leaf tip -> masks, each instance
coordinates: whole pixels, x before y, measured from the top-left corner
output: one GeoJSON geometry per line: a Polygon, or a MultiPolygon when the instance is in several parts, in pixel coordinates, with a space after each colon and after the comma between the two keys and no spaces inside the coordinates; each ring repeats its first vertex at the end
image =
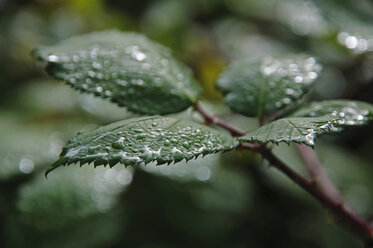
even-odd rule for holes
{"type": "Polygon", "coordinates": [[[47,180],[49,173],[56,169],[57,168],[62,164],[63,164],[63,160],[60,159],[55,162],[45,171],[44,175],[47,180]]]}

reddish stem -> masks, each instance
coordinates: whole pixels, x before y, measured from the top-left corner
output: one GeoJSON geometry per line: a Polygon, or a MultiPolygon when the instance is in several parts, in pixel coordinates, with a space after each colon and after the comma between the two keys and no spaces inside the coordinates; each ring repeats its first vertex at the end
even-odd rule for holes
{"type": "MultiPolygon", "coordinates": [[[[261,154],[263,158],[267,159],[273,166],[285,174],[290,179],[314,197],[325,207],[329,209],[342,220],[349,224],[350,227],[369,240],[373,240],[373,229],[368,222],[354,212],[339,199],[336,195],[330,196],[330,192],[325,191],[325,184],[322,190],[317,186],[320,185],[320,176],[324,172],[316,171],[312,168],[311,173],[319,176],[310,181],[293,170],[275,156],[270,149],[268,149],[265,145],[257,143],[250,143],[252,144],[244,143],[240,148],[253,150],[261,154]]],[[[226,129],[234,136],[244,136],[246,133],[218,118],[205,112],[199,105],[198,103],[195,103],[194,108],[198,112],[203,116],[207,124],[212,123],[226,129]]],[[[307,156],[306,158],[309,164],[315,165],[316,161],[314,157],[307,156]]],[[[333,184],[328,181],[331,185],[333,184]]]]}
{"type": "Polygon", "coordinates": [[[343,204],[343,202],[334,199],[330,197],[318,188],[316,184],[308,180],[300,175],[290,168],[275,156],[272,151],[267,148],[263,148],[258,152],[266,159],[276,168],[282,172],[286,175],[293,181],[306,191],[313,196],[325,207],[329,209],[337,216],[342,220],[349,224],[349,226],[353,229],[358,233],[362,235],[366,238],[370,240],[373,238],[373,229],[368,222],[361,217],[355,213],[347,206],[343,204]]]}
{"type": "Polygon", "coordinates": [[[202,115],[207,123],[208,124],[210,124],[211,123],[222,127],[230,132],[232,136],[243,136],[246,134],[245,132],[240,130],[226,122],[220,119],[213,115],[211,115],[205,112],[197,102],[194,105],[194,109],[202,115]]]}
{"type": "Polygon", "coordinates": [[[313,178],[322,191],[336,202],[344,202],[339,191],[335,186],[330,180],[327,175],[320,162],[317,155],[313,149],[305,145],[301,144],[296,144],[296,148],[299,154],[302,158],[305,163],[309,173],[313,178]]]}

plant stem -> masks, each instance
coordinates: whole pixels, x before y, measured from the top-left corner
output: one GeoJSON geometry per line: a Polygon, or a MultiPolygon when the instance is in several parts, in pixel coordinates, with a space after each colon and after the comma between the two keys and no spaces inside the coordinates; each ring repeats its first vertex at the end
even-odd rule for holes
{"type": "Polygon", "coordinates": [[[197,102],[194,105],[194,109],[198,112],[204,117],[206,124],[210,124],[211,123],[219,126],[222,127],[230,132],[232,136],[242,136],[246,134],[246,132],[240,130],[226,122],[220,119],[213,115],[206,113],[197,102]]]}
{"type": "Polygon", "coordinates": [[[321,191],[322,191],[336,202],[344,202],[339,191],[335,186],[330,180],[327,175],[320,162],[317,155],[313,149],[305,145],[301,144],[296,144],[296,148],[299,154],[305,163],[309,173],[313,178],[318,186],[319,186],[321,191]]]}
{"type": "MultiPolygon", "coordinates": [[[[246,143],[241,145],[241,148],[248,149],[258,152],[276,168],[283,173],[290,179],[314,197],[325,207],[350,226],[355,231],[369,240],[373,240],[373,229],[368,222],[351,210],[348,206],[344,205],[339,196],[339,193],[336,195],[328,193],[331,189],[329,183],[332,184],[329,180],[323,182],[322,190],[321,191],[315,181],[321,179],[319,175],[325,175],[325,177],[321,180],[326,180],[327,178],[323,171],[321,169],[318,159],[312,156],[308,151],[304,154],[302,146],[302,154],[304,155],[308,165],[311,165],[310,171],[316,178],[316,180],[308,180],[289,167],[274,155],[271,149],[262,144],[256,143],[248,144],[246,143]],[[328,190],[327,192],[325,186],[328,190]]],[[[212,123],[221,127],[222,127],[231,132],[232,136],[244,136],[246,133],[218,118],[205,112],[196,102],[193,108],[204,117],[206,124],[212,123]]]]}
{"type": "Polygon", "coordinates": [[[297,184],[306,191],[313,196],[325,207],[329,209],[337,216],[342,220],[349,224],[356,232],[360,234],[366,238],[371,240],[373,237],[373,228],[369,224],[369,223],[355,213],[348,207],[344,205],[342,201],[337,201],[330,197],[318,188],[314,181],[310,181],[300,175],[293,170],[276,157],[269,148],[263,148],[258,152],[266,159],[276,168],[288,176],[291,180],[297,184]]]}

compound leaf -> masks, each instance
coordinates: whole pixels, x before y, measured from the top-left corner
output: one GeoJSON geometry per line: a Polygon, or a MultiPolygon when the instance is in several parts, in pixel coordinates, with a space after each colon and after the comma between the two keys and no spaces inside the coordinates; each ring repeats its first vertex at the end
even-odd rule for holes
{"type": "Polygon", "coordinates": [[[217,87],[222,91],[225,96],[225,100],[232,110],[250,117],[261,116],[266,116],[280,109],[286,108],[287,106],[292,105],[306,94],[315,81],[319,74],[321,67],[314,58],[306,55],[293,55],[281,57],[266,57],[260,61],[244,60],[237,61],[230,66],[222,73],[217,82],[217,87]]]}
{"type": "Polygon", "coordinates": [[[33,56],[42,61],[46,62],[46,71],[53,77],[63,80],[74,88],[83,92],[88,92],[100,97],[107,98],[121,106],[125,106],[132,111],[144,114],[164,114],[178,112],[185,109],[198,99],[200,94],[200,87],[193,78],[190,70],[175,59],[171,54],[170,50],[150,40],[143,35],[134,33],[125,33],[117,31],[103,31],[72,37],[52,46],[39,48],[33,51],[33,56]]]}
{"type": "Polygon", "coordinates": [[[229,135],[202,125],[189,121],[157,116],[130,119],[108,125],[83,134],[79,134],[68,143],[60,155],[60,157],[50,168],[45,174],[62,165],[66,165],[79,162],[82,164],[94,162],[95,166],[109,164],[110,168],[119,162],[127,166],[131,165],[146,164],[155,161],[159,164],[178,162],[184,159],[189,160],[200,155],[205,155],[221,151],[225,151],[233,149],[237,146],[237,142],[229,135]]]}

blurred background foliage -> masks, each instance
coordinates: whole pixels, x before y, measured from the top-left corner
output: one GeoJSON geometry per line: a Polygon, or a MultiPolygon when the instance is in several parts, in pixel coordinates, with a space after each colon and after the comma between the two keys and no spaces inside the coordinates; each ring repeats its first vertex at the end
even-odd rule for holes
{"type": "MultiPolygon", "coordinates": [[[[246,130],[257,128],[257,121],[230,113],[222,104],[222,97],[214,88],[215,78],[231,60],[245,57],[254,59],[277,54],[303,52],[317,56],[323,65],[323,74],[315,89],[308,97],[312,99],[345,98],[373,102],[373,2],[368,0],[153,0],[133,1],[124,0],[0,0],[0,247],[139,247],[144,248],[167,247],[334,247],[345,248],[362,247],[362,243],[313,199],[250,151],[208,156],[204,159],[168,166],[148,166],[137,168],[125,168],[118,165],[112,169],[73,166],[56,170],[46,181],[43,172],[57,157],[63,145],[79,131],[90,130],[100,125],[131,117],[133,114],[108,102],[89,95],[81,95],[61,83],[49,79],[34,63],[30,55],[31,50],[39,45],[47,45],[71,36],[96,30],[111,29],[142,32],[151,38],[171,48],[176,56],[191,67],[205,90],[203,107],[246,130]]],[[[373,125],[351,131],[341,137],[325,137],[320,140],[316,150],[329,175],[341,190],[344,198],[356,211],[368,218],[373,218],[373,155],[373,125]]],[[[277,154],[301,173],[307,173],[293,146],[274,147],[277,154]]],[[[177,116],[199,120],[199,116],[188,110],[177,116]]]]}

